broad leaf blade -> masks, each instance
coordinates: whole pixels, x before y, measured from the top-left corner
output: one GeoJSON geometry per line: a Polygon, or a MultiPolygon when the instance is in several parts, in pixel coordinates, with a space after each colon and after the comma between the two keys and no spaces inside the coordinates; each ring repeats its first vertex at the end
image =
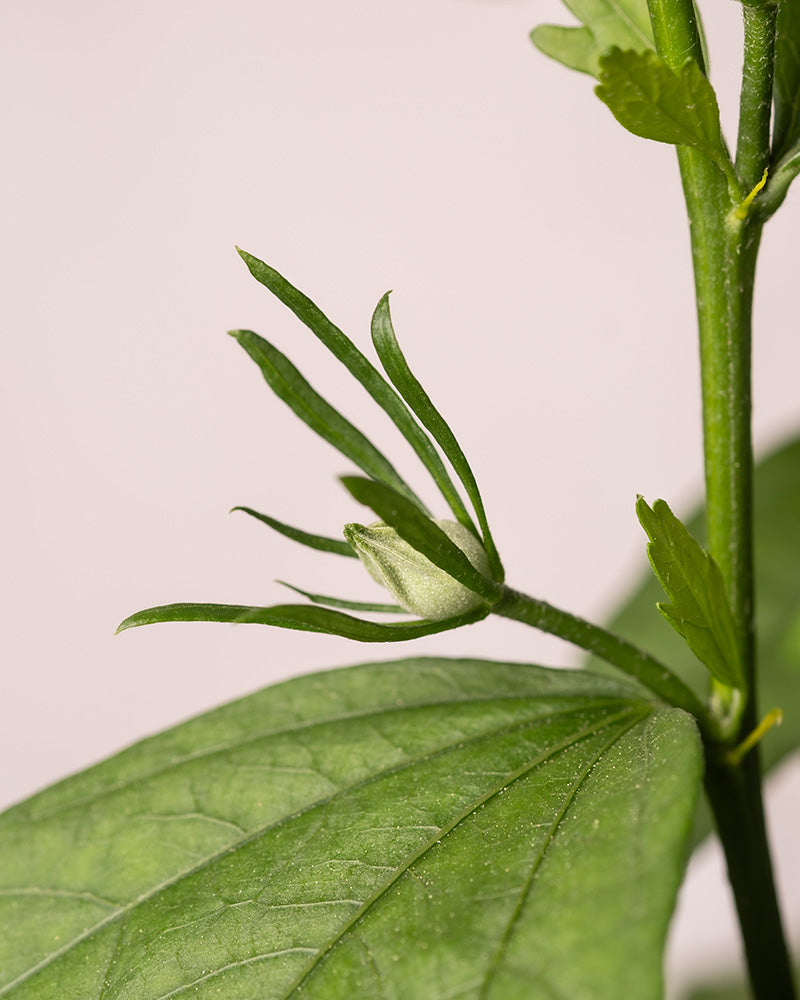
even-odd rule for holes
{"type": "Polygon", "coordinates": [[[442,449],[460,479],[475,510],[481,530],[485,550],[495,579],[501,583],[504,577],[502,565],[491,534],[477,483],[467,460],[452,431],[410,369],[396,339],[391,319],[387,293],[379,303],[372,317],[372,338],[377,352],[387,374],[405,400],[442,449]]]}
{"type": "Polygon", "coordinates": [[[218,1000],[306,997],[369,1000],[453,996],[507,1000],[530,996],[531,983],[540,983],[543,995],[654,1000],[661,995],[661,948],[683,863],[684,842],[701,767],[697,736],[687,715],[641,701],[629,687],[597,676],[500,663],[422,659],[370,665],[298,679],[241,700],[145,742],[29,800],[0,817],[0,995],[9,1000],[61,997],[89,1000],[144,1000],[187,995],[218,1000]]]}
{"type": "Polygon", "coordinates": [[[779,160],[800,138],[800,0],[783,0],[778,4],[776,46],[775,53],[773,149],[773,161],[779,160]]]}
{"type": "Polygon", "coordinates": [[[654,51],[640,52],[615,48],[601,58],[600,84],[595,91],[623,126],[637,136],[670,144],[691,146],[703,152],[728,176],[732,170],[721,132],[718,105],[713,87],[694,60],[687,61],[678,71],[673,71],[654,51]]]}
{"type": "Polygon", "coordinates": [[[653,50],[654,44],[646,0],[568,0],[564,5],[582,22],[578,28],[562,28],[550,25],[540,26],[531,33],[532,42],[545,54],[569,67],[598,77],[600,72],[600,56],[611,47],[641,51],[653,50]]]}
{"type": "Polygon", "coordinates": [[[276,605],[265,607],[203,603],[177,603],[142,610],[126,618],[118,628],[119,632],[135,627],[170,622],[213,622],[237,624],[259,624],[302,631],[334,635],[362,642],[383,642],[406,641],[471,624],[485,618],[489,612],[488,606],[464,614],[435,621],[417,620],[383,623],[360,619],[328,608],[303,605],[276,605]]]}
{"type": "Polygon", "coordinates": [[[316,392],[289,359],[270,343],[252,331],[238,330],[230,332],[260,368],[265,379],[278,397],[284,401],[307,426],[353,462],[368,475],[388,484],[410,499],[421,505],[420,501],[400,476],[389,461],[362,433],[316,392]]]}
{"type": "Polygon", "coordinates": [[[358,558],[346,541],[310,533],[283,523],[274,518],[244,506],[235,506],[231,511],[241,511],[268,525],[276,531],[292,540],[317,550],[329,552],[348,557],[358,558]]]}
{"type": "Polygon", "coordinates": [[[412,447],[428,471],[458,520],[469,527],[471,519],[434,446],[415,420],[403,401],[374,366],[342,331],[303,293],[291,284],[274,268],[245,251],[237,248],[252,276],[285,304],[362,385],[393,422],[412,447]]]}
{"type": "Polygon", "coordinates": [[[501,588],[493,581],[488,579],[474,567],[463,551],[429,518],[422,514],[416,506],[394,491],[382,484],[358,477],[342,476],[342,482],[355,499],[371,508],[381,520],[397,530],[398,534],[414,548],[464,586],[488,600],[495,600],[500,596],[501,588]]]}
{"type": "Polygon", "coordinates": [[[636,505],[637,515],[650,540],[646,550],[654,572],[672,603],[659,603],[658,608],[715,678],[729,687],[743,688],[745,683],[743,668],[738,654],[734,622],[721,572],[717,564],[686,529],[663,500],[655,501],[652,508],[640,497],[636,505]]]}

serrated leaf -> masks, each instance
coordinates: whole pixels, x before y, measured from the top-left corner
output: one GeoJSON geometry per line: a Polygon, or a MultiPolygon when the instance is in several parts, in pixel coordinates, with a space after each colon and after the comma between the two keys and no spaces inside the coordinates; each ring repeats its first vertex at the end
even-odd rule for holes
{"type": "Polygon", "coordinates": [[[532,42],[545,54],[569,67],[597,77],[600,71],[599,58],[610,47],[640,51],[652,50],[654,46],[650,21],[646,0],[569,0],[564,4],[582,24],[578,27],[564,28],[551,25],[538,26],[531,34],[532,42]]]}
{"type": "Polygon", "coordinates": [[[451,429],[409,367],[398,343],[392,324],[387,293],[378,304],[372,318],[371,331],[374,345],[385,371],[406,402],[442,449],[460,479],[475,510],[494,579],[501,583],[504,577],[503,568],[492,537],[479,489],[467,459],[451,429]]]}
{"type": "Polygon", "coordinates": [[[640,52],[615,48],[600,58],[600,83],[595,92],[623,126],[637,136],[670,144],[691,146],[701,151],[727,175],[731,175],[732,167],[721,133],[718,103],[713,87],[696,62],[690,59],[675,72],[654,51],[640,52]]]}
{"type": "Polygon", "coordinates": [[[599,75],[599,58],[603,50],[598,44],[592,31],[587,26],[571,27],[545,24],[533,29],[530,35],[531,41],[543,54],[563,64],[568,68],[596,77],[599,75]]]}
{"type": "Polygon", "coordinates": [[[303,293],[289,282],[275,269],[244,250],[237,248],[251,275],[292,311],[317,338],[350,372],[384,411],[411,446],[429,473],[457,519],[468,527],[472,526],[471,518],[438,453],[428,437],[415,420],[404,402],[374,366],[345,334],[303,293]]]}
{"type": "MultiPolygon", "coordinates": [[[[800,575],[797,571],[797,554],[800,550],[800,439],[796,439],[756,463],[754,482],[754,530],[757,625],[756,631],[758,678],[757,700],[761,713],[777,706],[784,710],[784,723],[770,731],[759,746],[763,765],[768,771],[800,746],[800,575]]],[[[648,569],[610,623],[613,630],[655,655],[693,688],[701,691],[709,676],[682,639],[671,629],[666,628],[652,610],[661,595],[660,585],[648,569]]],[[[704,538],[705,530],[702,509],[697,509],[686,522],[688,530],[696,537],[704,538]]],[[[696,826],[698,839],[711,830],[713,824],[702,800],[696,826]]],[[[587,662],[592,670],[605,673],[610,669],[601,660],[593,659],[587,662]]]]}
{"type": "Polygon", "coordinates": [[[359,667],[300,678],[240,700],[144,742],[12,809],[0,818],[0,996],[7,1000],[150,1000],[188,996],[206,1000],[313,998],[317,1000],[413,1000],[446,996],[477,1000],[527,1000],[532,995],[654,1000],[661,996],[661,951],[683,864],[684,843],[702,765],[697,736],[689,716],[642,701],[631,687],[584,673],[493,662],[422,659],[359,667]]]}
{"type": "Polygon", "coordinates": [[[170,622],[214,622],[238,624],[258,624],[303,631],[334,635],[362,642],[384,642],[405,641],[453,629],[479,621],[488,615],[489,607],[480,608],[465,614],[435,621],[418,620],[384,623],[360,619],[328,608],[303,605],[275,605],[267,607],[205,603],[176,603],[142,610],[128,617],[119,625],[117,632],[140,626],[170,622]]]}
{"type": "Polygon", "coordinates": [[[414,505],[389,487],[360,477],[346,476],[340,480],[354,498],[372,509],[380,520],[396,529],[399,535],[415,549],[465,587],[488,600],[495,600],[500,596],[501,588],[493,581],[488,579],[476,569],[462,550],[446,535],[444,531],[414,505]]]}
{"type": "Polygon", "coordinates": [[[276,519],[247,507],[241,506],[235,506],[232,511],[241,511],[266,524],[281,534],[299,543],[320,551],[324,551],[348,557],[357,558],[352,549],[346,541],[310,533],[288,525],[276,519]]]}
{"type": "Polygon", "coordinates": [[[316,392],[289,359],[273,345],[252,331],[238,330],[230,333],[257,364],[265,379],[278,397],[286,403],[307,426],[370,476],[387,483],[400,493],[424,507],[387,458],[377,449],[367,437],[316,392]]]}
{"type": "Polygon", "coordinates": [[[774,85],[773,163],[778,160],[800,139],[800,0],[782,0],[777,6],[777,27],[775,53],[774,85]]]}
{"type": "Polygon", "coordinates": [[[734,622],[721,571],[713,559],[691,535],[663,500],[656,500],[651,509],[641,496],[636,503],[637,516],[650,541],[646,549],[654,572],[672,603],[659,603],[658,608],[715,678],[727,686],[743,688],[745,683],[743,669],[738,655],[734,622]]]}

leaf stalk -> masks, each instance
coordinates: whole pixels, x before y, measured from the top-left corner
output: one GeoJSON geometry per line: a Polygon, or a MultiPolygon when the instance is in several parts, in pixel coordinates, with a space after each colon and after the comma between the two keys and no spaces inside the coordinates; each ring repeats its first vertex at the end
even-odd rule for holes
{"type": "Polygon", "coordinates": [[[689,687],[656,658],[623,638],[600,627],[540,600],[505,587],[502,598],[492,606],[492,613],[521,622],[542,631],[556,636],[604,660],[638,681],[667,703],[691,713],[696,718],[701,731],[708,730],[710,723],[706,710],[699,699],[689,687]]]}

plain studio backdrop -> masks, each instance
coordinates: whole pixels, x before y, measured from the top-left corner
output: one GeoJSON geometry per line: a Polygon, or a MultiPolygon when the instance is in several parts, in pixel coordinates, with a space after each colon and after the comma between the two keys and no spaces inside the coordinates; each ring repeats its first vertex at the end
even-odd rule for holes
{"type": "MultiPolygon", "coordinates": [[[[230,507],[241,503],[326,535],[365,515],[335,481],[352,468],[277,401],[227,330],[247,326],[271,338],[423,488],[411,453],[365,396],[290,313],[250,278],[234,250],[236,243],[270,262],[309,295],[367,351],[371,309],[389,287],[398,337],[413,367],[451,422],[474,466],[511,583],[593,620],[608,614],[644,567],[644,539],[633,512],[635,494],[665,498],[684,514],[700,494],[702,470],[697,350],[687,229],[673,150],[624,133],[592,93],[592,81],[546,60],[527,40],[535,23],[570,20],[554,0],[317,0],[145,1],[134,5],[36,0],[6,9],[0,51],[4,99],[2,215],[3,594],[0,800],[4,806],[157,730],[271,682],[321,668],[423,653],[575,664],[571,648],[500,619],[400,648],[355,646],[343,640],[251,626],[165,625],[113,635],[117,622],[136,609],[179,600],[267,604],[288,599],[276,577],[319,592],[369,598],[374,592],[357,566],[295,545],[230,507]]],[[[761,452],[799,427],[796,237],[800,204],[796,190],[766,232],[756,295],[755,438],[761,452]]],[[[671,945],[670,968],[739,961],[718,860],[710,850],[684,894],[671,945]]],[[[714,73],[730,135],[739,60],[739,4],[712,0],[707,13],[714,73]]],[[[796,940],[800,870],[785,833],[778,866],[796,940]]],[[[788,816],[799,781],[785,770],[770,812],[788,816]]]]}

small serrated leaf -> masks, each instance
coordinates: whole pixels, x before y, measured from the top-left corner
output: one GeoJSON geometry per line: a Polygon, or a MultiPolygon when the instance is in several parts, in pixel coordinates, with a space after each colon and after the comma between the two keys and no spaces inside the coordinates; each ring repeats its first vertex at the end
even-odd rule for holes
{"type": "Polygon", "coordinates": [[[602,53],[614,46],[639,51],[648,51],[654,48],[652,32],[646,0],[568,0],[565,4],[581,23],[579,27],[565,27],[550,25],[538,26],[531,34],[531,41],[545,54],[570,68],[598,77],[600,70],[599,60],[602,53]]]}
{"type": "Polygon", "coordinates": [[[720,569],[713,559],[689,533],[663,500],[656,500],[651,508],[640,496],[636,505],[637,516],[650,540],[647,550],[653,571],[672,603],[659,603],[658,608],[715,678],[730,687],[743,688],[745,683],[744,674],[738,652],[733,618],[720,569]]]}
{"type": "Polygon", "coordinates": [[[546,24],[536,27],[530,34],[531,41],[542,53],[571,69],[596,77],[599,73],[599,57],[603,50],[599,47],[592,31],[586,26],[573,27],[546,24]]]}
{"type": "Polygon", "coordinates": [[[600,84],[594,91],[624,127],[637,136],[670,144],[691,146],[701,151],[730,178],[732,174],[732,166],[721,132],[719,110],[713,87],[696,62],[690,59],[675,72],[654,51],[639,52],[614,48],[600,58],[600,84]]]}

